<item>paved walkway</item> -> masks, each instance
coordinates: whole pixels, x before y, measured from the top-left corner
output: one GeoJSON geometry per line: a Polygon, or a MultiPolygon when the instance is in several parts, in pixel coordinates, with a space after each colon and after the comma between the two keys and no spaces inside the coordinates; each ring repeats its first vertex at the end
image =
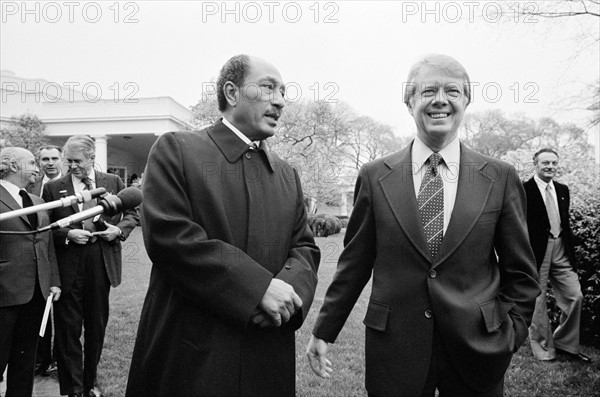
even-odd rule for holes
{"type": "MultiPolygon", "coordinates": [[[[47,377],[36,376],[34,380],[34,388],[33,397],[60,397],[58,382],[55,375],[47,377]]],[[[0,383],[0,396],[4,396],[6,388],[6,371],[4,374],[4,381],[0,383]]]]}

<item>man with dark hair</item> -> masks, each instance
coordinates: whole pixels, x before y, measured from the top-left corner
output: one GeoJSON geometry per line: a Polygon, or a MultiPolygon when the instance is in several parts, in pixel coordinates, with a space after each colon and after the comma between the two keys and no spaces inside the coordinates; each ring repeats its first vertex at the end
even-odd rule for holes
{"type": "Polygon", "coordinates": [[[43,174],[36,180],[36,182],[28,187],[29,192],[40,197],[42,196],[43,186],[50,181],[58,179],[62,176],[62,150],[60,147],[53,145],[47,145],[40,147],[37,151],[37,158],[38,164],[43,174]]]}
{"type": "MultiPolygon", "coordinates": [[[[59,270],[63,291],[63,298],[55,307],[55,347],[61,395],[93,397],[102,395],[96,383],[97,368],[103,347],[104,337],[109,315],[109,297],[110,287],[117,287],[121,281],[121,243],[138,223],[139,217],[134,209],[129,209],[112,217],[104,214],[53,231],[59,270]],[[84,329],[84,349],[81,343],[82,325],[84,329]]],[[[125,188],[123,181],[116,175],[104,173],[94,169],[95,143],[91,137],[84,135],[70,137],[65,144],[63,152],[69,173],[63,177],[44,186],[43,197],[46,202],[61,199],[61,191],[66,191],[67,195],[73,195],[82,191],[104,187],[108,193],[116,194],[125,188]]],[[[50,212],[52,222],[71,216],[96,204],[92,201],[55,209],[50,212]]]]}
{"type": "MultiPolygon", "coordinates": [[[[27,191],[41,198],[44,185],[51,181],[59,179],[62,175],[61,166],[62,168],[62,149],[54,145],[45,145],[38,148],[36,157],[39,167],[42,171],[40,176],[36,179],[35,183],[28,186],[27,191]]],[[[36,367],[35,371],[36,375],[48,376],[57,370],[57,366],[52,354],[52,325],[53,323],[51,314],[48,321],[44,336],[39,339],[36,358],[36,367]]]]}
{"type": "MultiPolygon", "coordinates": [[[[0,234],[0,372],[8,366],[6,397],[24,397],[32,395],[34,370],[38,335],[46,300],[52,292],[54,302],[59,299],[61,291],[55,252],[51,233],[28,233],[49,224],[49,219],[46,211],[39,211],[31,214],[4,220],[0,224],[0,230],[19,233],[0,234]]],[[[25,188],[34,182],[39,171],[32,153],[25,149],[17,147],[8,147],[0,150],[0,213],[7,213],[30,206],[43,204],[42,199],[26,192],[25,188]]]]}
{"type": "Polygon", "coordinates": [[[537,299],[530,331],[530,342],[533,354],[536,359],[546,361],[555,360],[557,352],[585,363],[590,363],[591,359],[580,352],[579,338],[580,334],[580,322],[583,298],[576,269],[576,260],[569,216],[570,197],[568,187],[555,181],[559,160],[558,152],[550,148],[544,148],[535,153],[533,160],[537,173],[524,184],[527,197],[527,218],[530,241],[535,255],[542,293],[537,299]],[[557,304],[562,312],[558,326],[552,334],[547,308],[547,288],[548,280],[552,286],[557,304]]]}
{"type": "Polygon", "coordinates": [[[151,150],[144,175],[143,191],[142,224],[148,254],[153,263],[150,283],[141,316],[127,387],[126,396],[256,396],[291,397],[295,395],[295,331],[301,326],[310,308],[315,292],[320,254],[308,225],[299,177],[296,171],[268,149],[265,140],[274,134],[284,105],[284,85],[276,67],[261,59],[243,55],[231,58],[221,70],[218,86],[223,118],[202,131],[169,133],[161,136],[151,150]]]}
{"type": "Polygon", "coordinates": [[[438,389],[440,396],[503,396],[504,375],[513,355],[527,335],[536,296],[539,292],[533,254],[528,242],[525,218],[525,194],[515,169],[507,163],[476,153],[459,142],[458,131],[470,99],[469,78],[463,66],[450,56],[432,54],[415,64],[409,74],[405,103],[416,124],[417,136],[409,146],[396,153],[366,164],[360,170],[355,190],[355,202],[335,276],[328,290],[307,349],[307,356],[314,372],[328,378],[333,370],[327,356],[329,344],[335,341],[362,290],[373,275],[373,286],[364,322],[366,326],[366,388],[370,396],[386,397],[415,396],[433,397],[438,389]]]}

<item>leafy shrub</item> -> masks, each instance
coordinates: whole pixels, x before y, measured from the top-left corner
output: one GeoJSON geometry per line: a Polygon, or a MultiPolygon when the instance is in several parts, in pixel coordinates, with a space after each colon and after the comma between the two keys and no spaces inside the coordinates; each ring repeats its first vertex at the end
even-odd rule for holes
{"type": "Polygon", "coordinates": [[[342,229],[343,228],[347,228],[348,224],[348,216],[338,215],[340,216],[335,216],[340,220],[341,224],[342,229]]]}
{"type": "MultiPolygon", "coordinates": [[[[580,338],[582,344],[600,347],[600,199],[589,197],[589,200],[577,200],[572,203],[571,214],[571,224],[575,240],[579,244],[575,246],[577,261],[577,269],[584,298],[582,313],[580,338]]],[[[548,304],[552,326],[557,327],[560,316],[560,311],[553,297],[549,291],[550,298],[548,304]]]]}
{"type": "Polygon", "coordinates": [[[341,221],[336,217],[331,215],[323,214],[308,214],[308,223],[314,235],[318,237],[327,237],[327,236],[339,233],[341,231],[342,225],[341,221]]]}

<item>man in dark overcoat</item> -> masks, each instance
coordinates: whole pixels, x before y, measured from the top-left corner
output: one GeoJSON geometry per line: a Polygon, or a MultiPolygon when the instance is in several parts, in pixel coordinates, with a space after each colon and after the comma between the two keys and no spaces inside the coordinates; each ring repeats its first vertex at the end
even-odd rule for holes
{"type": "Polygon", "coordinates": [[[126,396],[295,396],[295,331],[300,327],[309,310],[315,292],[320,254],[308,225],[298,172],[267,149],[265,140],[274,134],[284,105],[284,85],[277,69],[262,59],[241,55],[230,59],[222,69],[217,83],[219,104],[223,118],[202,131],[168,133],[160,137],[150,152],[143,185],[142,223],[146,248],[153,265],[149,287],[142,312],[127,387],[126,396]]]}

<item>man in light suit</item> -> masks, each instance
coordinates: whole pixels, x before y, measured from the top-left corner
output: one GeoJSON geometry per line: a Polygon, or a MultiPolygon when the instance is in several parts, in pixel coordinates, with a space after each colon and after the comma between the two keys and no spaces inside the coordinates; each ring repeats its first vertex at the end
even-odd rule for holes
{"type": "MultiPolygon", "coordinates": [[[[51,232],[37,234],[1,234],[0,239],[0,368],[2,372],[8,363],[6,397],[16,396],[20,397],[32,395],[37,341],[46,299],[51,292],[54,296],[52,300],[57,301],[60,296],[60,282],[51,232]]],[[[25,188],[35,181],[38,170],[33,155],[26,149],[14,147],[6,147],[0,153],[0,213],[15,211],[27,206],[44,204],[39,197],[26,193],[25,188]]],[[[1,221],[0,230],[22,232],[31,231],[49,224],[49,218],[44,210],[35,213],[1,221]]]]}
{"type": "Polygon", "coordinates": [[[161,136],[150,152],[143,183],[142,225],[148,254],[153,263],[151,278],[140,321],[126,392],[127,397],[170,396],[192,397],[209,396],[256,396],[295,397],[295,331],[302,325],[312,302],[317,282],[317,271],[320,255],[308,225],[299,177],[296,171],[268,149],[265,140],[274,134],[284,105],[284,86],[279,72],[273,65],[259,58],[240,55],[231,58],[222,68],[217,84],[219,107],[224,117],[202,131],[169,133],[161,136]]]}
{"type": "MultiPolygon", "coordinates": [[[[109,313],[109,297],[110,287],[117,287],[121,281],[121,244],[137,224],[139,219],[134,208],[111,217],[103,215],[53,231],[59,270],[63,291],[63,297],[55,309],[55,349],[61,394],[93,396],[102,395],[96,382],[97,368],[102,350],[109,313]],[[83,350],[80,341],[83,324],[85,345],[83,350]]],[[[44,186],[43,197],[47,202],[60,199],[63,193],[73,195],[83,190],[104,187],[108,193],[115,194],[125,188],[123,181],[116,175],[104,173],[94,169],[95,143],[89,136],[77,135],[68,139],[62,151],[70,173],[59,179],[48,183],[44,186]]],[[[90,202],[53,209],[50,216],[52,222],[72,215],[96,203],[90,202]]]]}
{"type": "MultiPolygon", "coordinates": [[[[61,168],[62,166],[62,148],[52,145],[45,145],[37,149],[37,160],[41,173],[34,183],[27,187],[28,192],[40,197],[42,196],[43,186],[50,181],[58,179],[62,176],[61,168]]],[[[57,369],[56,364],[52,356],[52,316],[50,316],[47,325],[44,336],[39,339],[36,358],[36,375],[40,374],[44,376],[48,376],[57,369]]]]}
{"type": "Polygon", "coordinates": [[[579,338],[580,334],[580,323],[583,297],[576,269],[576,262],[572,231],[570,225],[569,213],[570,197],[568,187],[554,180],[558,166],[559,158],[557,152],[549,148],[543,148],[534,154],[535,175],[524,183],[527,199],[527,216],[529,237],[536,259],[542,293],[537,299],[530,331],[530,341],[533,354],[536,359],[546,361],[555,360],[557,352],[585,363],[590,363],[591,359],[580,352],[579,338]],[[548,316],[546,292],[548,281],[551,283],[557,303],[562,312],[559,325],[553,334],[548,316]]]}
{"type": "Polygon", "coordinates": [[[355,191],[355,202],[335,276],[328,290],[307,349],[307,355],[312,368],[320,376],[328,378],[333,370],[327,356],[328,344],[335,341],[363,288],[373,273],[373,286],[364,323],[366,327],[366,388],[370,396],[434,396],[437,388],[441,396],[503,396],[503,376],[513,355],[526,337],[536,297],[539,293],[534,257],[528,241],[525,208],[525,194],[515,169],[507,163],[474,152],[459,142],[457,132],[470,98],[470,81],[465,69],[453,58],[443,55],[429,55],[418,62],[410,69],[404,100],[416,123],[417,137],[409,146],[394,154],[368,163],[360,170],[355,191]]]}

